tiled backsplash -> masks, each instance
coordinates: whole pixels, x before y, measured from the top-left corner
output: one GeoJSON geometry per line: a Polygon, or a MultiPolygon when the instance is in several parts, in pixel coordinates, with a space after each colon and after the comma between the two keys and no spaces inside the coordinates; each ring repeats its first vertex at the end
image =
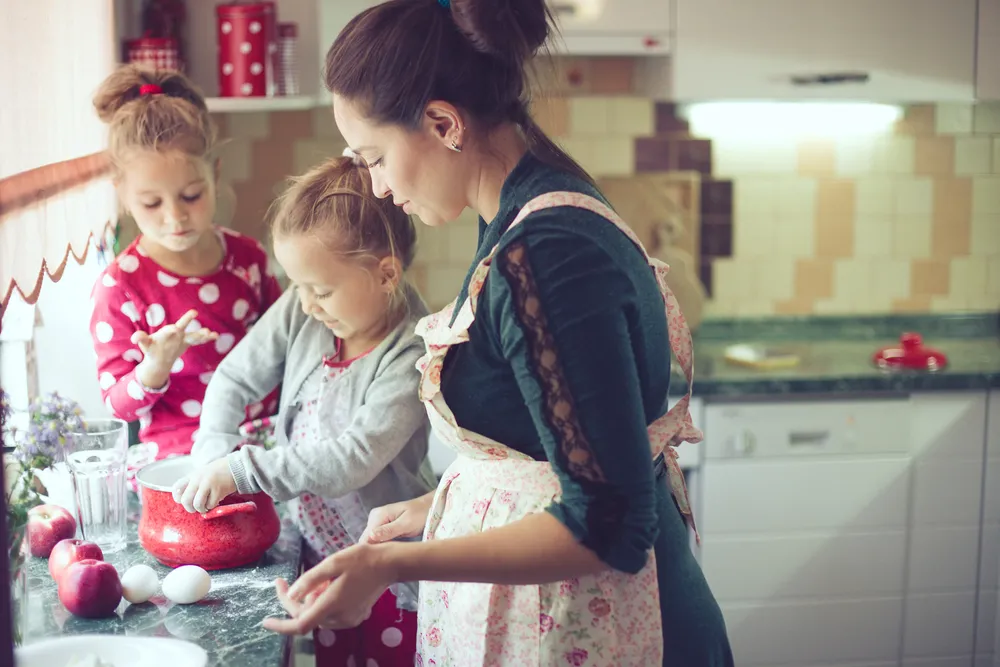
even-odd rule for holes
{"type": "MultiPolygon", "coordinates": [[[[861,140],[818,136],[796,140],[732,141],[726,137],[690,136],[686,122],[668,105],[634,94],[631,59],[563,59],[556,69],[558,95],[537,102],[534,114],[539,123],[595,176],[622,176],[649,171],[686,170],[701,172],[701,274],[711,294],[705,313],[724,317],[778,314],[984,311],[1000,309],[1000,104],[911,106],[893,130],[861,140]]],[[[300,173],[326,156],[339,155],[344,146],[327,108],[312,111],[229,115],[219,117],[223,136],[228,137],[223,156],[223,179],[236,195],[234,226],[260,238],[266,237],[265,213],[288,173],[300,173]]],[[[435,231],[419,225],[420,246],[412,277],[433,306],[443,305],[455,295],[475,248],[477,232],[472,215],[435,231]]],[[[223,199],[225,215],[231,215],[231,203],[223,199]]]]}

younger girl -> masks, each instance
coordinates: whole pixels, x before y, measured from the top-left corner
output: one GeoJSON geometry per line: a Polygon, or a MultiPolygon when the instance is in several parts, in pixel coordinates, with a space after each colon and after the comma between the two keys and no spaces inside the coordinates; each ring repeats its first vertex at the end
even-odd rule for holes
{"type": "MultiPolygon", "coordinates": [[[[91,328],[98,361],[99,382],[108,411],[127,422],[139,419],[142,445],[130,451],[130,471],[150,461],[189,452],[201,409],[206,386],[219,362],[280,294],[280,287],[268,270],[266,253],[257,241],[213,226],[219,163],[214,157],[215,131],[204,99],[184,76],[172,71],[152,71],[129,64],[111,75],[102,85],[93,102],[101,119],[109,124],[109,148],[121,204],[133,217],[142,234],[105,270],[94,286],[91,328]]],[[[247,415],[255,418],[265,408],[256,404],[247,415]]]]}
{"type": "MultiPolygon", "coordinates": [[[[435,485],[427,460],[428,419],[416,393],[420,375],[414,366],[423,353],[423,344],[414,332],[415,322],[428,312],[419,295],[402,277],[413,256],[415,229],[405,212],[374,196],[368,171],[345,157],[328,161],[295,181],[279,202],[273,228],[275,255],[295,284],[220,365],[208,388],[193,455],[207,464],[176,486],[174,496],[189,511],[206,512],[231,493],[249,494],[262,491],[280,501],[291,500],[291,511],[307,541],[307,561],[315,563],[358,542],[372,508],[423,495],[435,485]],[[277,446],[271,449],[242,444],[238,429],[245,406],[258,400],[280,382],[285,387],[275,425],[277,446]]],[[[366,621],[351,630],[316,631],[316,663],[322,667],[372,664],[413,666],[416,640],[415,586],[383,591],[366,621]]]]}

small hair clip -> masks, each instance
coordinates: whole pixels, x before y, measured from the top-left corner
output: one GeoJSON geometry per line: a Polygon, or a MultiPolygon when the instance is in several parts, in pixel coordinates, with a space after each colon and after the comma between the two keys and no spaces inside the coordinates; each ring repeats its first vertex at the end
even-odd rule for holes
{"type": "Polygon", "coordinates": [[[437,0],[439,5],[443,8],[446,9],[450,9],[451,4],[450,0],[437,0]]]}
{"type": "Polygon", "coordinates": [[[139,88],[139,95],[142,96],[163,94],[163,90],[159,85],[155,84],[142,84],[139,88]]]}
{"type": "Polygon", "coordinates": [[[342,153],[342,157],[347,157],[355,160],[358,156],[350,147],[345,147],[342,153]]]}

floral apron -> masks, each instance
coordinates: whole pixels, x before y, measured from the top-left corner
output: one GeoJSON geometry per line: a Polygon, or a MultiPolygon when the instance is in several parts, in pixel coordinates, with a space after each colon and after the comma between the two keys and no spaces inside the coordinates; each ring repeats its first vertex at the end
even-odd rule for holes
{"type": "MultiPolygon", "coordinates": [[[[443,582],[420,582],[418,667],[530,666],[560,664],[617,667],[662,665],[663,641],[655,558],[651,550],[647,565],[636,576],[608,569],[600,574],[538,586],[521,586],[443,582]]],[[[457,302],[419,321],[416,332],[424,338],[427,352],[417,364],[422,376],[419,390],[436,436],[460,455],[445,473],[435,495],[423,537],[428,541],[478,533],[542,511],[561,496],[561,485],[549,462],[540,462],[487,437],[461,428],[442,396],[440,384],[443,362],[450,347],[469,341],[468,330],[475,317],[477,301],[496,251],[496,246],[473,272],[467,300],[461,305],[454,323],[450,323],[457,302]]],[[[671,348],[685,375],[689,391],[669,412],[648,427],[652,459],[663,457],[673,497],[689,526],[694,526],[683,477],[673,448],[681,442],[699,442],[703,436],[691,421],[689,406],[693,373],[692,337],[674,296],[666,283],[667,265],[648,256],[637,237],[611,209],[592,197],[573,192],[553,192],[532,199],[509,226],[513,229],[531,213],[545,208],[569,206],[593,211],[615,225],[642,250],[656,276],[664,300],[671,348]]]]}

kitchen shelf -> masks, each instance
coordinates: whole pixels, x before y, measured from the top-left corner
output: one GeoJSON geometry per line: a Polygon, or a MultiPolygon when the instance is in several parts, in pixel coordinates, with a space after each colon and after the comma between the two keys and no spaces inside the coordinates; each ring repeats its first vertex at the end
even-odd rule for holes
{"type": "Polygon", "coordinates": [[[214,97],[205,99],[210,112],[220,113],[258,112],[277,111],[302,110],[315,108],[320,103],[316,96],[303,95],[299,96],[249,97],[214,97]]]}

